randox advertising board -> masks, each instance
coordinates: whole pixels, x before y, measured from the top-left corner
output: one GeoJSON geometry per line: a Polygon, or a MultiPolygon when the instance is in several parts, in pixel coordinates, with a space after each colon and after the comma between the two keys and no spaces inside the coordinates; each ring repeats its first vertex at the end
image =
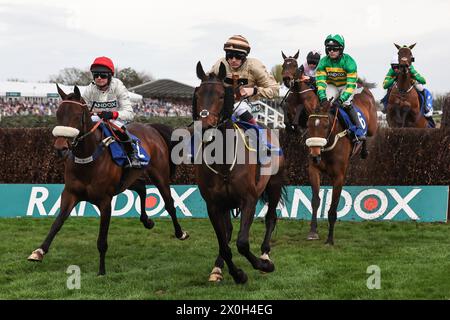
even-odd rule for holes
{"type": "MultiPolygon", "coordinates": [[[[363,221],[367,220],[390,221],[447,222],[449,186],[349,186],[343,188],[337,214],[338,219],[344,221],[363,221]]],[[[61,192],[65,186],[61,184],[44,184],[40,185],[22,184],[0,184],[0,217],[53,217],[59,213],[61,192]]],[[[196,185],[172,185],[171,190],[177,212],[177,216],[181,218],[207,218],[207,213],[205,203],[196,185]]],[[[287,186],[287,196],[284,205],[279,204],[277,211],[279,218],[310,220],[312,215],[311,200],[311,188],[307,186],[287,186]]],[[[119,217],[139,217],[140,201],[137,193],[127,190],[112,199],[112,216],[119,217]]],[[[156,186],[147,185],[146,211],[149,217],[170,217],[164,207],[164,203],[156,186]]],[[[320,191],[321,202],[318,212],[318,219],[326,219],[331,202],[332,192],[332,187],[323,186],[320,191]]],[[[99,217],[99,212],[97,207],[89,203],[81,202],[71,211],[71,216],[82,217],[99,217]]],[[[264,217],[267,211],[267,206],[258,201],[255,217],[264,217]]]]}

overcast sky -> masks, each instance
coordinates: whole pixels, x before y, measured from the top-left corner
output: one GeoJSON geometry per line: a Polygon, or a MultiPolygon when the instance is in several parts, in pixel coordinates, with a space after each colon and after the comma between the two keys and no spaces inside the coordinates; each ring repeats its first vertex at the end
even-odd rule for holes
{"type": "Polygon", "coordinates": [[[346,42],[346,52],[353,56],[357,62],[359,75],[379,85],[374,91],[376,97],[382,97],[381,84],[388,69],[391,57],[396,51],[393,42],[409,45],[418,42],[413,51],[416,58],[415,67],[428,80],[427,87],[433,92],[442,93],[450,91],[449,79],[450,69],[450,0],[416,1],[379,0],[373,1],[331,1],[327,0],[315,1],[286,0],[282,1],[221,1],[211,0],[189,1],[174,0],[154,1],[130,0],[124,1],[104,0],[0,0],[0,80],[15,78],[31,81],[44,81],[65,67],[87,68],[96,56],[109,56],[119,68],[129,67],[152,74],[157,79],[168,78],[192,85],[200,83],[195,74],[196,63],[200,60],[207,71],[223,53],[223,44],[232,34],[241,34],[248,39],[252,48],[250,56],[260,59],[269,69],[282,62],[281,51],[291,56],[300,48],[300,61],[305,60],[307,52],[313,49],[323,50],[323,41],[329,33],[339,33],[344,35],[346,42]]]}

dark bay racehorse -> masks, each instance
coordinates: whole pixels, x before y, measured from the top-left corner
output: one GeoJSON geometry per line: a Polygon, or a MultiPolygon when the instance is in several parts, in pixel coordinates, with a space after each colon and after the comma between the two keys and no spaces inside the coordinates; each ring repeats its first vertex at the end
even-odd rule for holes
{"type": "Polygon", "coordinates": [[[403,127],[428,128],[428,121],[423,115],[420,110],[420,102],[418,94],[414,87],[413,79],[409,68],[414,60],[412,50],[416,44],[409,46],[400,46],[396,44],[395,45],[398,50],[399,64],[399,73],[397,79],[392,88],[389,98],[387,108],[387,120],[390,127],[403,127]]]}
{"type": "MultiPolygon", "coordinates": [[[[232,234],[231,210],[238,208],[241,213],[240,228],[237,241],[238,252],[245,256],[254,268],[266,272],[274,272],[274,265],[269,257],[271,236],[277,220],[276,209],[284,190],[284,159],[282,155],[274,157],[276,164],[272,163],[264,166],[278,166],[278,171],[271,175],[259,174],[262,166],[248,160],[255,156],[255,152],[243,147],[245,155],[245,163],[235,161],[209,164],[203,160],[203,153],[201,164],[195,164],[196,180],[201,194],[206,203],[209,217],[215,231],[219,245],[219,255],[211,272],[209,281],[219,281],[223,279],[222,270],[225,261],[233,278],[236,283],[244,283],[248,280],[246,273],[235,265],[232,259],[232,252],[229,244],[232,234]],[[254,218],[256,206],[258,199],[263,199],[268,205],[268,209],[265,219],[266,230],[264,239],[261,246],[261,257],[257,257],[250,251],[249,234],[250,228],[254,218]]],[[[231,87],[225,88],[223,80],[226,76],[225,66],[221,64],[219,73],[206,75],[199,61],[197,65],[197,75],[201,82],[200,86],[196,89],[193,107],[193,120],[201,119],[202,130],[208,129],[223,137],[223,147],[231,145],[239,151],[238,145],[245,143],[240,131],[230,119],[233,111],[234,93],[231,87]],[[226,136],[226,130],[232,130],[232,139],[226,136]]],[[[268,140],[274,143],[272,137],[268,134],[268,140]]],[[[203,141],[203,145],[208,145],[208,141],[203,141]]]]}
{"type": "Polygon", "coordinates": [[[305,79],[303,73],[299,71],[297,61],[299,54],[299,50],[294,56],[287,57],[282,51],[283,62],[282,69],[282,77],[284,85],[289,89],[285,96],[283,109],[285,112],[285,123],[287,131],[296,131],[300,125],[301,128],[306,128],[307,119],[309,114],[311,114],[318,103],[318,98],[314,91],[305,79]]]}
{"type": "MultiPolygon", "coordinates": [[[[327,244],[334,244],[334,225],[337,218],[337,210],[349,163],[350,158],[354,147],[351,141],[346,135],[346,130],[337,118],[337,112],[330,112],[331,105],[330,101],[323,105],[319,105],[309,117],[308,122],[308,138],[305,142],[309,148],[310,156],[308,172],[312,191],[312,199],[311,203],[313,212],[308,240],[314,240],[319,239],[317,228],[317,213],[320,203],[319,193],[322,173],[326,173],[331,178],[333,187],[332,198],[332,202],[328,212],[329,230],[328,237],[326,241],[327,244]]],[[[377,121],[376,106],[374,98],[372,94],[368,88],[364,87],[363,91],[359,94],[355,95],[353,101],[360,109],[367,121],[368,132],[367,135],[372,136],[376,133],[377,127],[377,121]]],[[[365,140],[362,147],[364,153],[365,151],[365,140]]]]}
{"type": "Polygon", "coordinates": [[[173,221],[176,237],[181,240],[188,239],[188,234],[182,230],[177,220],[174,204],[169,185],[171,172],[174,168],[170,163],[170,137],[172,129],[162,125],[146,125],[135,123],[127,125],[128,130],[140,139],[141,145],[151,157],[151,163],[146,167],[139,169],[123,169],[114,163],[108,150],[103,150],[102,140],[105,138],[100,130],[96,130],[89,110],[80,93],[79,89],[75,86],[74,93],[67,95],[58,87],[58,91],[62,99],[56,114],[58,124],[53,131],[56,140],[54,146],[59,154],[73,154],[65,159],[64,189],[61,196],[61,203],[60,212],[41,246],[30,255],[28,261],[42,261],[44,256],[48,251],[51,243],[74,207],[81,201],[89,201],[100,209],[100,228],[97,245],[100,254],[99,275],[105,275],[105,257],[107,249],[107,238],[111,215],[111,201],[113,197],[127,189],[136,191],[140,197],[141,211],[140,220],[147,229],[151,229],[155,224],[147,215],[145,210],[146,190],[145,181],[142,175],[147,174],[158,189],[165,203],[165,207],[173,221]],[[74,157],[81,159],[90,159],[91,155],[95,159],[81,163],[74,163],[74,157]]]}

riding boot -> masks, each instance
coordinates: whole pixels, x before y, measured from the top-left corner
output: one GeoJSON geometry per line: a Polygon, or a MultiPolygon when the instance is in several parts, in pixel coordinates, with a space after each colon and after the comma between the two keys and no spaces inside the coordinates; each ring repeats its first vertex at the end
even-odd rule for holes
{"type": "Polygon", "coordinates": [[[129,160],[127,164],[125,164],[124,168],[141,168],[141,163],[140,165],[139,157],[135,148],[134,145],[136,142],[131,136],[128,131],[125,127],[122,127],[123,131],[124,130],[123,134],[125,138],[123,142],[124,148],[127,154],[128,160],[129,160]]]}
{"type": "MultiPolygon", "coordinates": [[[[344,106],[346,111],[350,118],[350,119],[355,126],[359,128],[362,128],[362,126],[356,110],[353,106],[353,105],[349,104],[351,105],[346,105],[344,106]]],[[[357,139],[360,141],[366,140],[366,138],[363,134],[362,136],[357,136],[357,139]]]]}

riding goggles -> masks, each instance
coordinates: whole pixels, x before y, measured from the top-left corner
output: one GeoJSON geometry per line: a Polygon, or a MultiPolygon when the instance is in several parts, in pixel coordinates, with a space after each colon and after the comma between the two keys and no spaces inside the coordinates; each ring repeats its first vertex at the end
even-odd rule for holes
{"type": "Polygon", "coordinates": [[[110,74],[106,72],[92,72],[93,78],[96,79],[98,77],[102,78],[100,79],[105,79],[109,78],[110,74]]]}
{"type": "Polygon", "coordinates": [[[229,58],[230,60],[234,58],[238,59],[239,60],[243,60],[246,56],[246,54],[241,52],[231,51],[227,51],[226,53],[226,57],[227,61],[229,58]]]}

